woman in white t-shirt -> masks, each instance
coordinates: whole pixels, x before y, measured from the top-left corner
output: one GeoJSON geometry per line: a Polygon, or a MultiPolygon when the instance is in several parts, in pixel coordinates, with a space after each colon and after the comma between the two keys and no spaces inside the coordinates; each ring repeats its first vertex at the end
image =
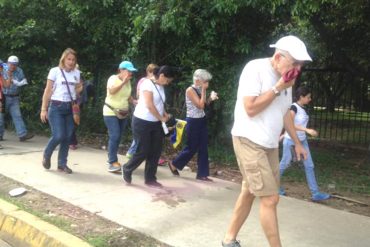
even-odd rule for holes
{"type": "Polygon", "coordinates": [[[168,66],[162,66],[155,69],[152,78],[144,80],[140,86],[140,97],[134,112],[132,122],[132,127],[134,139],[137,141],[137,149],[133,156],[126,164],[122,166],[122,174],[124,181],[128,184],[130,184],[132,179],[132,173],[145,159],[145,184],[149,186],[159,187],[163,186],[157,182],[156,174],[158,163],[161,154],[164,134],[162,127],[162,122],[165,123],[169,118],[169,117],[164,108],[164,103],[166,99],[165,95],[164,86],[168,85],[174,78],[174,70],[168,66]]]}
{"type": "Polygon", "coordinates": [[[51,164],[50,160],[54,150],[59,145],[57,170],[69,174],[73,172],[67,165],[67,161],[70,139],[72,135],[74,127],[74,123],[72,111],[72,101],[76,100],[76,94],[80,93],[83,88],[80,79],[80,71],[76,69],[77,58],[76,53],[73,49],[67,48],[62,55],[59,62],[59,66],[50,69],[47,79],[47,81],[43,96],[40,117],[43,123],[49,122],[52,135],[44,151],[42,164],[45,169],[50,169],[51,164]]]}
{"type": "MultiPolygon", "coordinates": [[[[319,134],[313,129],[307,128],[309,117],[306,111],[305,106],[310,103],[311,99],[311,95],[310,90],[306,87],[302,86],[297,89],[295,94],[296,102],[291,105],[290,111],[291,115],[294,120],[294,123],[297,135],[307,153],[307,159],[303,161],[307,182],[312,195],[311,199],[314,201],[320,201],[325,200],[330,198],[330,195],[326,193],[320,192],[317,183],[314,171],[314,164],[311,155],[310,150],[308,145],[306,133],[315,137],[319,134]]],[[[291,149],[294,144],[291,138],[286,131],[284,135],[283,148],[283,153],[282,158],[280,162],[280,176],[282,176],[285,170],[289,167],[292,157],[291,149]]],[[[285,195],[285,190],[281,187],[279,191],[280,195],[285,195]]]]}
{"type": "MultiPolygon", "coordinates": [[[[140,88],[141,84],[145,79],[149,79],[153,77],[153,73],[154,69],[158,68],[158,65],[156,64],[152,64],[152,63],[148,65],[146,69],[146,76],[141,78],[138,82],[137,84],[136,91],[136,99],[139,99],[140,93],[140,88]]],[[[137,143],[134,138],[130,146],[130,147],[127,152],[126,157],[130,159],[136,151],[137,147],[137,143]]]]}

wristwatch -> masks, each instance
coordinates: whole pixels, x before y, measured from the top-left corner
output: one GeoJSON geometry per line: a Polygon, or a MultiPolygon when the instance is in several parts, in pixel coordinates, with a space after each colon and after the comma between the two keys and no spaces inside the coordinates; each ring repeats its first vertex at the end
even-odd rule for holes
{"type": "Polygon", "coordinates": [[[274,85],[271,89],[277,97],[278,96],[280,95],[280,92],[274,85]]]}

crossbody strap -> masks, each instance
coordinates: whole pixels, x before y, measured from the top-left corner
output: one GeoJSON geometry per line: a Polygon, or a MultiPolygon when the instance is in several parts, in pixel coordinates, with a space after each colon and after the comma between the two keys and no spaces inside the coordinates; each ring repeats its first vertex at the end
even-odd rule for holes
{"type": "Polygon", "coordinates": [[[151,81],[156,89],[164,106],[165,110],[166,109],[166,105],[162,97],[161,96],[161,95],[157,87],[156,86],[156,85],[152,79],[151,81]]]}
{"type": "Polygon", "coordinates": [[[104,103],[105,105],[113,111],[117,110],[116,109],[112,107],[112,106],[105,102],[104,103]]]}
{"type": "Polygon", "coordinates": [[[197,91],[195,87],[191,86],[191,88],[195,91],[199,98],[201,98],[201,94],[197,91]]]}
{"type": "Polygon", "coordinates": [[[70,89],[68,85],[68,82],[64,73],[62,69],[60,67],[60,70],[66,82],[66,86],[70,97],[71,98],[71,102],[74,102],[73,98],[71,94],[70,89]]]}
{"type": "MultiPolygon", "coordinates": [[[[195,91],[199,98],[201,98],[201,94],[197,91],[195,87],[191,86],[194,91],[195,91]]],[[[206,99],[206,102],[205,103],[206,107],[210,105],[210,104],[214,102],[212,101],[208,101],[207,97],[206,99]]]]}
{"type": "Polygon", "coordinates": [[[162,98],[161,94],[158,89],[154,82],[155,81],[150,80],[153,84],[155,88],[155,90],[156,88],[159,95],[159,99],[160,97],[163,104],[163,105],[166,109],[166,106],[163,99],[162,98]]]}

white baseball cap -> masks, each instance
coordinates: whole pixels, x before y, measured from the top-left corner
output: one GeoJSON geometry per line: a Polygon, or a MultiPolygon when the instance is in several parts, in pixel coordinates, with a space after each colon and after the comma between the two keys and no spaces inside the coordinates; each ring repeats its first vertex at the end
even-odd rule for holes
{"type": "Polygon", "coordinates": [[[17,56],[12,55],[12,56],[9,57],[7,61],[9,63],[14,64],[18,64],[19,62],[19,60],[17,56]]]}
{"type": "Polygon", "coordinates": [[[278,40],[275,44],[271,44],[270,47],[286,51],[295,59],[299,61],[312,61],[312,60],[308,53],[305,45],[300,39],[295,36],[289,35],[291,36],[285,36],[278,40]]]}

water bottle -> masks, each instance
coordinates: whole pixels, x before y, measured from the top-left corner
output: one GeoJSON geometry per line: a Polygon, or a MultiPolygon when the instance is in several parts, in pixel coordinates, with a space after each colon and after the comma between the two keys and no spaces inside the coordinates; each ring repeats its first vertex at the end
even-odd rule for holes
{"type": "Polygon", "coordinates": [[[162,127],[165,135],[167,135],[169,132],[168,128],[165,122],[162,122],[162,127]]]}

